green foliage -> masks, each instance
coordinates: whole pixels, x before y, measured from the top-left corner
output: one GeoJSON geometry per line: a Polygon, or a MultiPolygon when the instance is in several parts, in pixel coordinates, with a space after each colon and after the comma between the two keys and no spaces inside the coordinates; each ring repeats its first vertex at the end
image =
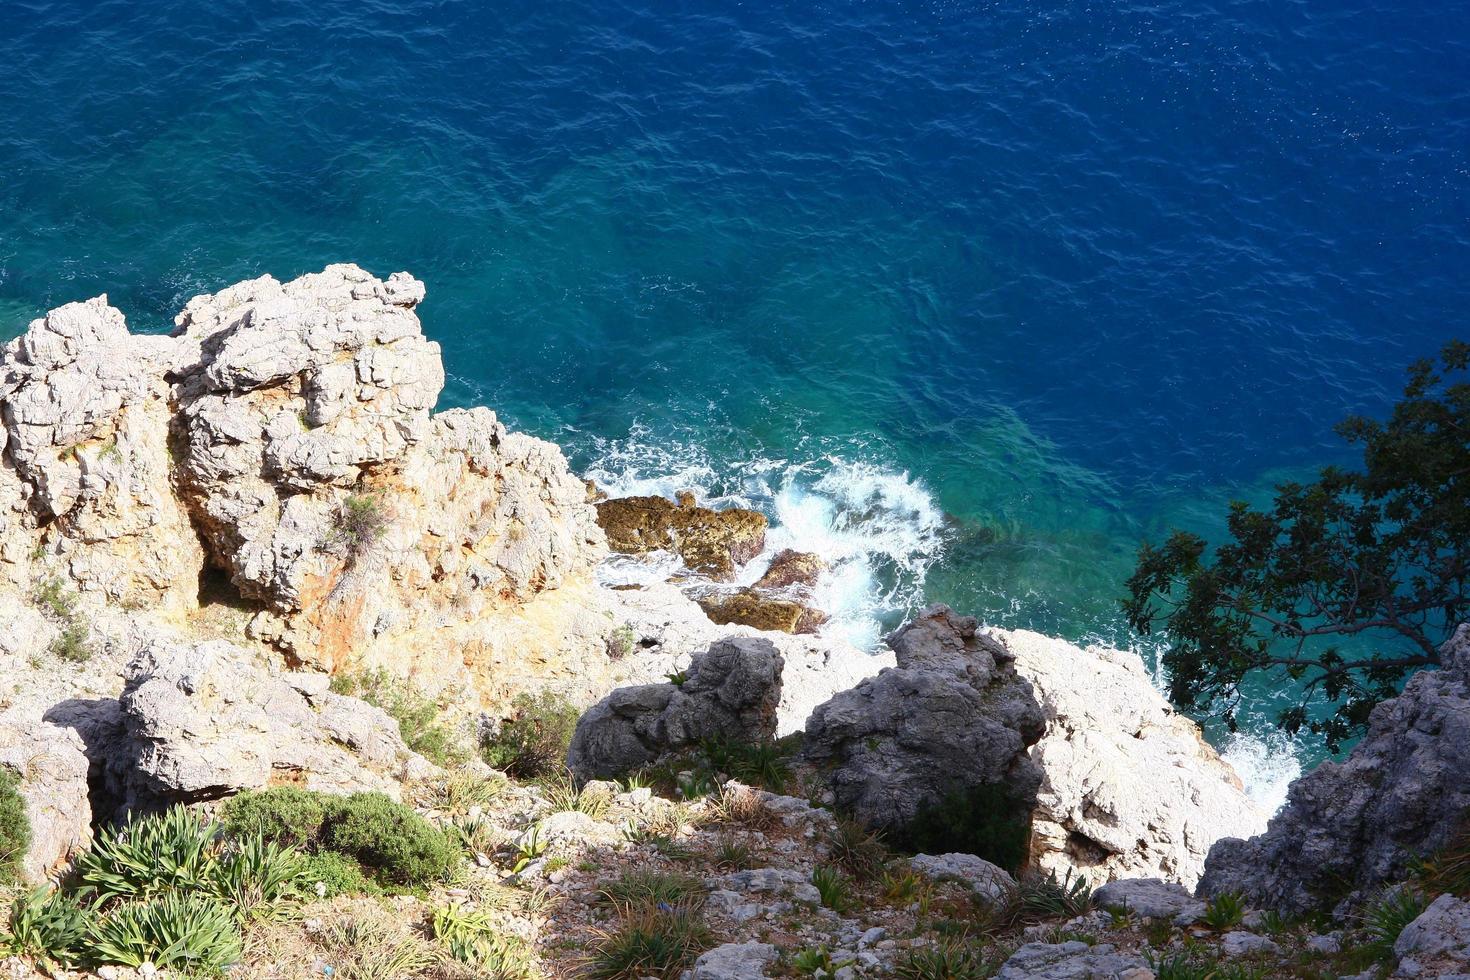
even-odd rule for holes
{"type": "Polygon", "coordinates": [[[730,837],[722,837],[719,842],[714,853],[714,864],[718,869],[728,871],[747,869],[753,866],[754,859],[751,849],[747,844],[730,837]]]}
{"type": "Polygon", "coordinates": [[[590,789],[578,786],[571,773],[565,770],[559,770],[542,784],[544,796],[554,812],[580,812],[597,819],[605,815],[612,802],[611,795],[600,789],[590,789]]]}
{"type": "Polygon", "coordinates": [[[100,900],[147,898],[171,890],[204,891],[212,889],[216,867],[215,845],[219,828],[181,806],[176,806],[162,814],[139,817],[122,826],[105,830],[97,835],[91,848],[77,859],[74,867],[79,882],[94,891],[100,900]]]}
{"type": "Polygon", "coordinates": [[[911,870],[901,869],[902,870],[885,871],[882,875],[880,881],[884,896],[891,902],[902,903],[912,902],[925,887],[925,879],[911,870]]]}
{"type": "Polygon", "coordinates": [[[704,905],[705,891],[702,881],[693,875],[641,869],[624,872],[616,879],[603,885],[601,894],[608,903],[621,908],[643,911],[651,909],[679,907],[689,911],[696,910],[704,905]]]}
{"type": "Polygon", "coordinates": [[[91,914],[75,899],[60,892],[43,887],[16,897],[11,907],[7,932],[0,935],[0,951],[31,958],[44,966],[76,964],[85,949],[85,944],[92,922],[91,914]]]}
{"type": "Polygon", "coordinates": [[[305,857],[294,848],[269,841],[257,834],[228,843],[219,856],[213,872],[213,892],[243,921],[276,919],[283,918],[291,906],[302,898],[306,882],[307,863],[305,857]]]}
{"type": "Polygon", "coordinates": [[[1023,874],[1018,882],[1013,901],[1017,904],[1020,917],[1027,921],[1049,918],[1074,918],[1092,910],[1092,889],[1086,879],[1069,870],[1063,879],[1058,880],[1053,871],[1043,875],[1036,873],[1023,874]]]}
{"type": "Polygon", "coordinates": [[[949,793],[937,803],[921,809],[902,833],[894,834],[892,843],[914,853],[940,854],[954,852],[974,854],[1012,873],[1024,865],[1029,852],[1031,828],[1029,808],[1011,799],[1003,785],[989,784],[949,793]]]}
{"type": "Polygon", "coordinates": [[[281,786],[255,791],[247,790],[228,800],[219,812],[226,833],[233,837],[258,835],[272,841],[302,849],[309,849],[316,846],[325,819],[330,798],[318,793],[288,786],[281,786]]]}
{"type": "Polygon", "coordinates": [[[1240,923],[1246,910],[1244,896],[1238,892],[1223,892],[1210,899],[1201,918],[1202,923],[1216,930],[1230,929],[1240,923]]]}
{"type": "Polygon", "coordinates": [[[7,768],[0,766],[0,886],[17,879],[21,863],[29,847],[31,839],[31,830],[24,799],[19,793],[19,778],[7,768]]]}
{"type": "Polygon", "coordinates": [[[60,631],[50,644],[49,651],[60,659],[75,663],[87,662],[93,654],[90,642],[90,628],[77,611],[78,597],[59,577],[52,577],[39,584],[33,594],[33,601],[52,617],[60,625],[60,631]]]}
{"type": "Polygon", "coordinates": [[[456,960],[477,969],[479,975],[491,980],[519,980],[535,975],[533,958],[523,942],[512,936],[500,935],[490,915],[483,911],[469,909],[459,904],[437,907],[431,917],[432,934],[456,960]]]}
{"type": "Polygon", "coordinates": [[[452,728],[439,722],[442,707],[408,682],[380,669],[356,673],[346,672],[335,675],[330,683],[333,692],[357,698],[382,709],[398,723],[401,736],[408,747],[441,767],[452,767],[463,762],[467,754],[452,728]]]}
{"type": "Polygon", "coordinates": [[[853,905],[852,883],[850,879],[834,866],[824,864],[816,867],[813,871],[811,880],[820,895],[822,905],[840,913],[851,909],[853,905]]]}
{"type": "Polygon", "coordinates": [[[545,853],[549,845],[540,836],[540,824],[532,826],[525,832],[517,843],[515,852],[516,860],[512,868],[512,873],[518,875],[545,853]]]}
{"type": "Polygon", "coordinates": [[[1003,961],[1003,957],[991,957],[986,948],[960,939],[913,950],[895,965],[894,974],[901,980],[984,980],[994,975],[1003,961]]]}
{"type": "Polygon", "coordinates": [[[1363,913],[1363,925],[1369,939],[1368,946],[1382,962],[1392,962],[1394,958],[1393,948],[1403,929],[1426,910],[1429,904],[1427,897],[1416,889],[1408,887],[1399,887],[1379,897],[1367,906],[1363,913]]]}
{"type": "Polygon", "coordinates": [[[595,933],[583,975],[592,980],[637,980],[651,975],[672,980],[713,942],[710,931],[697,914],[688,910],[675,908],[669,911],[624,909],[615,928],[595,933]]]}
{"type": "Polygon", "coordinates": [[[792,967],[799,975],[808,976],[821,975],[831,977],[839,970],[856,961],[850,960],[834,961],[830,951],[825,947],[817,947],[802,950],[793,955],[791,962],[792,967]]]}
{"type": "Polygon", "coordinates": [[[314,890],[320,885],[319,893],[324,897],[335,897],[341,895],[374,895],[380,892],[380,888],[366,876],[360,863],[350,856],[331,851],[324,851],[305,856],[302,874],[303,885],[308,889],[314,890]]]}
{"type": "Polygon", "coordinates": [[[870,879],[881,873],[890,855],[880,836],[849,817],[838,816],[826,839],[830,859],[859,879],[870,879]]]}
{"type": "Polygon", "coordinates": [[[391,521],[389,510],[378,493],[374,493],[352,494],[344,500],[327,543],[331,548],[345,552],[350,561],[359,558],[370,550],[384,536],[391,521]]]}
{"type": "Polygon", "coordinates": [[[77,595],[67,587],[64,581],[58,577],[51,577],[38,584],[33,594],[33,601],[54,618],[61,621],[69,621],[76,615],[77,595]]]}
{"type": "Polygon", "coordinates": [[[667,681],[677,687],[682,688],[689,678],[689,674],[687,670],[677,670],[665,675],[667,681]]]}
{"type": "Polygon", "coordinates": [[[96,922],[90,937],[90,955],[101,962],[136,967],[145,962],[183,972],[217,973],[237,962],[242,954],[242,938],[231,913],[215,900],[203,895],[172,891],[156,898],[119,905],[96,922]]]}
{"type": "Polygon", "coordinates": [[[609,659],[615,661],[620,660],[631,654],[637,647],[639,638],[637,632],[629,625],[625,623],[610,634],[606,646],[607,654],[609,659]]]}
{"type": "Polygon", "coordinates": [[[442,879],[459,860],[459,849],[448,837],[408,807],[380,793],[358,793],[331,801],[321,835],[321,846],[353,857],[383,881],[410,886],[418,886],[442,879]]]}
{"type": "Polygon", "coordinates": [[[792,775],[785,750],[779,743],[772,741],[748,742],[721,736],[701,740],[699,747],[705,758],[705,766],[712,773],[722,773],[745,783],[761,787],[773,793],[784,794],[792,775]]]}
{"type": "Polygon", "coordinates": [[[1351,417],[1338,427],[1339,434],[1364,452],[1360,472],[1326,468],[1313,483],[1283,483],[1266,511],[1235,501],[1228,517],[1228,539],[1210,556],[1203,538],[1178,531],[1161,546],[1143,545],[1123,604],[1131,626],[1143,633],[1165,631],[1169,645],[1162,660],[1170,675],[1170,698],[1181,707],[1216,709],[1233,728],[1241,683],[1257,670],[1292,680],[1300,698],[1278,715],[1277,723],[1290,733],[1306,728],[1324,736],[1332,751],[1364,728],[1373,705],[1396,694],[1409,672],[1439,663],[1438,649],[1457,625],[1470,615],[1470,467],[1470,382],[1462,378],[1470,365],[1470,343],[1447,344],[1438,359],[1414,363],[1403,396],[1386,422],[1351,417]]]}
{"type": "Polygon", "coordinates": [[[1246,963],[1221,963],[1198,950],[1187,950],[1166,955],[1147,953],[1146,957],[1155,974],[1156,980],[1264,980],[1271,975],[1266,969],[1246,963]]]}
{"type": "Polygon", "coordinates": [[[513,714],[502,723],[498,731],[482,738],[481,755],[486,763],[516,778],[525,779],[540,778],[561,768],[579,716],[578,710],[560,696],[545,692],[535,695],[524,693],[517,695],[512,704],[513,714]]]}

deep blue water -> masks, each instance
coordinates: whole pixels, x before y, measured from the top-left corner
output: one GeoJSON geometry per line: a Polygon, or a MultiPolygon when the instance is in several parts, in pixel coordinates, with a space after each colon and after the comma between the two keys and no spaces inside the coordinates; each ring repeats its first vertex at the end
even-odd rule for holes
{"type": "Polygon", "coordinates": [[[137,329],[163,330],[188,296],[267,271],[283,278],[348,259],[381,274],[407,268],[428,283],[425,328],[443,344],[452,377],[444,402],[489,404],[511,423],[563,442],[576,465],[628,488],[691,485],[767,507],[801,541],[844,559],[833,592],[853,636],[869,638],[914,602],[938,598],[1001,623],[1124,641],[1115,604],[1138,541],[1176,524],[1212,531],[1225,500],[1345,457],[1329,428],[1348,411],[1382,412],[1398,389],[1403,366],[1464,329],[1470,245],[1470,4],[1338,2],[679,3],[264,0],[0,3],[0,337],[50,306],[106,291],[137,329]]]}

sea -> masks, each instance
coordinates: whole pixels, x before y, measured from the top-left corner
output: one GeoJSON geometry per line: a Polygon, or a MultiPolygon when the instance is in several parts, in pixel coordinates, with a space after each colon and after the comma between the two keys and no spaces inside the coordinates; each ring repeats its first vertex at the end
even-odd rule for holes
{"type": "MultiPolygon", "coordinates": [[[[423,327],[443,348],[449,379],[441,406],[488,405],[509,425],[561,443],[574,467],[615,494],[695,490],[706,503],[758,507],[772,518],[771,546],[817,551],[833,565],[821,587],[833,634],[869,649],[917,607],[941,600],[992,623],[1137,649],[1156,672],[1160,638],[1131,635],[1118,607],[1138,546],[1179,526],[1219,539],[1228,500],[1267,500],[1274,484],[1354,459],[1331,429],[1345,414],[1387,412],[1411,361],[1470,331],[1470,7],[1461,0],[1073,0],[666,0],[0,0],[0,340],[52,306],[105,293],[139,331],[164,331],[190,296],[266,272],[284,279],[347,260],[380,275],[406,269],[427,283],[423,327]]],[[[1322,746],[1279,737],[1270,719],[1295,693],[1278,678],[1252,685],[1240,733],[1205,727],[1267,807],[1322,746]]]]}

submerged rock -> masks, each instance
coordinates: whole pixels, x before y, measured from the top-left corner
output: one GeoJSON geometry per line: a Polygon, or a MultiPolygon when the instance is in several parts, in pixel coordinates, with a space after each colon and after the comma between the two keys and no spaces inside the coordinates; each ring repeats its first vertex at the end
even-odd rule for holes
{"type": "Polygon", "coordinates": [[[1206,897],[1239,890],[1252,905],[1293,914],[1358,901],[1375,888],[1400,877],[1410,856],[1429,854],[1465,831],[1470,805],[1470,624],[1465,625],[1441,649],[1441,669],[1413,674],[1400,695],[1373,708],[1367,733],[1342,763],[1326,762],[1291,785],[1287,803],[1263,833],[1248,840],[1225,838],[1211,848],[1197,893],[1206,897]]]}
{"type": "Polygon", "coordinates": [[[768,522],[763,514],[736,508],[721,510],[697,507],[689,494],[679,504],[658,496],[625,497],[604,501],[596,505],[598,522],[606,534],[608,545],[614,551],[635,555],[666,550],[679,555],[690,570],[720,581],[732,578],[737,568],[751,560],[763,549],[768,522]]]}
{"type": "Polygon", "coordinates": [[[683,682],[619,688],[588,710],[578,721],[568,753],[567,765],[580,778],[614,778],[653,762],[665,754],[716,736],[749,742],[769,741],[775,737],[781,688],[782,657],[768,640],[753,638],[729,638],[713,644],[705,653],[694,656],[683,682]]]}
{"type": "Polygon", "coordinates": [[[1016,821],[1028,822],[1042,774],[1026,750],[1042,736],[1045,719],[1028,682],[1016,672],[1013,657],[1002,643],[980,634],[975,618],[955,615],[947,606],[935,605],[887,639],[898,664],[817,706],[808,724],[802,753],[826,775],[838,806],[867,825],[902,833],[920,813],[976,790],[991,790],[997,799],[1008,800],[1016,821]]]}

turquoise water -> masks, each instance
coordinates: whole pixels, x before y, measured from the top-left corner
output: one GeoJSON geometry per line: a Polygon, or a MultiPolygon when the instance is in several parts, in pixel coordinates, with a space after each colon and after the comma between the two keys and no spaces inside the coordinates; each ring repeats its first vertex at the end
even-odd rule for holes
{"type": "MultiPolygon", "coordinates": [[[[106,291],[136,329],[163,330],[189,296],[265,271],[284,278],[350,259],[380,274],[407,268],[429,284],[421,314],[451,373],[445,404],[490,404],[511,424],[563,443],[576,466],[621,489],[699,488],[708,499],[751,502],[777,517],[779,540],[821,548],[839,564],[827,594],[845,634],[867,644],[919,602],[941,600],[999,623],[1127,644],[1116,604],[1138,542],[1176,525],[1214,531],[1225,501],[1344,457],[1329,428],[1348,411],[1382,412],[1408,363],[1461,332],[1470,254],[1470,7],[1440,0],[1389,10],[1358,0],[1332,6],[1257,2],[680,4],[397,2],[11,2],[0,3],[0,336],[49,307],[106,291]]],[[[1258,729],[1276,691],[1256,691],[1258,729]]]]}

